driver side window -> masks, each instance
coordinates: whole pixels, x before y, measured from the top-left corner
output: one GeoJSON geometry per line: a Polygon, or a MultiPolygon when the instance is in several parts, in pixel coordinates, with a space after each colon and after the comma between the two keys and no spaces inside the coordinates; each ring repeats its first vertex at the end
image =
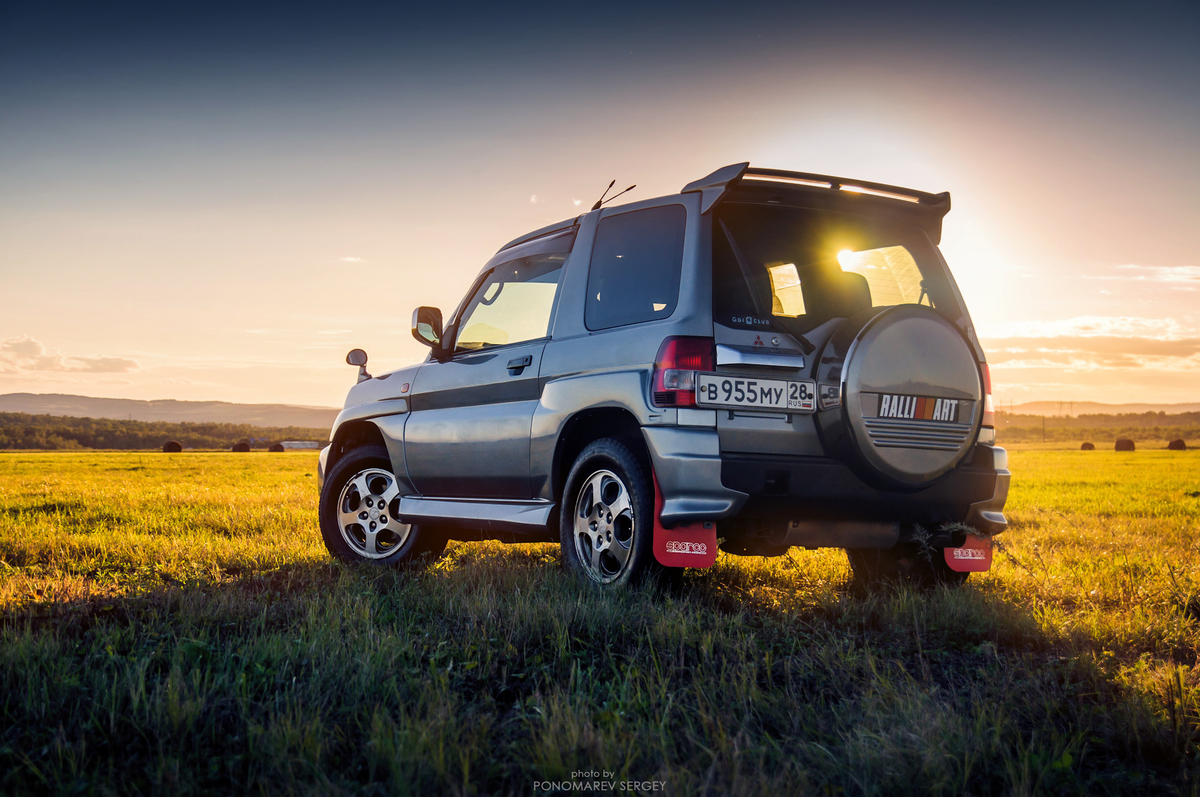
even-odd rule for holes
{"type": "Polygon", "coordinates": [[[518,259],[498,266],[488,273],[464,309],[456,338],[455,351],[468,351],[518,343],[548,336],[552,312],[566,254],[544,254],[518,259]]]}

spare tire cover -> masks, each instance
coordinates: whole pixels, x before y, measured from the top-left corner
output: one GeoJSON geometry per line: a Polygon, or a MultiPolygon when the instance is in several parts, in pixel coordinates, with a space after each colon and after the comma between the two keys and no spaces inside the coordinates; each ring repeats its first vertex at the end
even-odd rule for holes
{"type": "Polygon", "coordinates": [[[973,351],[959,330],[931,308],[917,305],[899,305],[862,319],[848,319],[822,358],[822,381],[840,378],[843,404],[836,410],[820,413],[824,436],[836,438],[835,453],[840,449],[862,470],[898,486],[922,487],[954,468],[973,448],[982,414],[982,388],[980,367],[973,351]]]}

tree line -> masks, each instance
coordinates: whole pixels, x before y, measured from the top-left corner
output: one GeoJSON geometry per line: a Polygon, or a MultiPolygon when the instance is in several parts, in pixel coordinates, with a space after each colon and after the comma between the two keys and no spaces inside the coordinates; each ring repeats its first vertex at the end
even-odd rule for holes
{"type": "Polygon", "coordinates": [[[1112,443],[1119,438],[1125,438],[1139,442],[1181,439],[1188,441],[1200,440],[1200,425],[1147,427],[1141,426],[1069,428],[1047,426],[1044,432],[1040,424],[1038,426],[997,428],[997,441],[1002,445],[1006,442],[1077,442],[1112,443]]]}
{"type": "MultiPolygon", "coordinates": [[[[298,427],[263,427],[244,424],[216,423],[181,423],[55,416],[18,413],[0,413],[0,449],[33,450],[107,449],[128,450],[160,449],[169,440],[177,441],[185,448],[228,449],[238,442],[249,442],[252,448],[266,448],[272,443],[284,440],[326,441],[329,429],[298,427]]],[[[1101,442],[1127,437],[1134,440],[1169,439],[1200,439],[1200,413],[1163,414],[1082,415],[1077,417],[1046,417],[996,412],[997,438],[1014,442],[1042,440],[1053,441],[1084,439],[1101,442]]]]}
{"type": "Polygon", "coordinates": [[[130,450],[160,449],[168,441],[177,441],[185,448],[228,449],[238,442],[249,442],[252,448],[266,448],[273,443],[285,440],[326,441],[329,434],[329,429],[297,427],[263,427],[246,424],[216,423],[182,423],[94,418],[81,418],[20,413],[0,413],[0,449],[45,450],[115,449],[130,450]]]}
{"type": "Polygon", "coordinates": [[[1111,414],[1084,414],[1077,416],[1048,416],[1017,414],[998,411],[995,416],[998,442],[1034,442],[1044,440],[1048,442],[1087,441],[1098,443],[1110,443],[1119,438],[1127,438],[1136,441],[1168,440],[1178,439],[1191,440],[1200,439],[1200,412],[1170,414],[1158,412],[1111,414]]]}
{"type": "Polygon", "coordinates": [[[1099,428],[1175,428],[1200,427],[1200,412],[1188,412],[1172,414],[1157,412],[1110,414],[1083,414],[1076,416],[1047,416],[1013,413],[997,410],[996,415],[996,425],[998,429],[1006,426],[1031,428],[1036,427],[1040,429],[1044,422],[1047,429],[1054,428],[1078,429],[1099,428]]]}

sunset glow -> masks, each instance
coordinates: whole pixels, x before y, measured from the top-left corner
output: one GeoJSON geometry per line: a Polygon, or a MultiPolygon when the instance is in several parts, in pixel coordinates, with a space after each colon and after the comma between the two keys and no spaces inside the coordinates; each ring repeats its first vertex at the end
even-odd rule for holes
{"type": "Polygon", "coordinates": [[[610,181],[639,186],[617,204],[671,192],[720,166],[738,162],[905,186],[954,196],[941,244],[989,356],[997,400],[1192,401],[1200,384],[1200,265],[1191,229],[1200,213],[1200,53],[1192,45],[1196,9],[1120,12],[1081,6],[1078,13],[997,16],[876,8],[869,20],[831,12],[817,18],[772,5],[731,13],[715,5],[689,15],[613,9],[518,17],[492,10],[336,19],[298,9],[284,26],[268,14],[251,14],[231,27],[220,11],[151,15],[139,26],[94,9],[58,32],[33,9],[0,24],[0,376],[0,391],[337,405],[354,375],[342,357],[360,345],[382,371],[425,356],[407,330],[413,306],[429,303],[450,312],[490,254],[518,234],[586,210],[610,181]]]}

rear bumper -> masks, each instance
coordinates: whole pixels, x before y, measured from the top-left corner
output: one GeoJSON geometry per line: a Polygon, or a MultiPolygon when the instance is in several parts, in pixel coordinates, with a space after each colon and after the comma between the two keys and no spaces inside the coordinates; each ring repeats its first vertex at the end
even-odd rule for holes
{"type": "Polygon", "coordinates": [[[1010,486],[1011,474],[1007,467],[1007,452],[1001,448],[993,448],[996,453],[994,464],[996,478],[992,497],[971,504],[964,522],[989,535],[993,535],[1005,530],[1008,524],[1003,511],[1010,486]]]}
{"type": "Polygon", "coordinates": [[[722,466],[722,483],[728,488],[746,493],[748,497],[741,514],[748,517],[786,520],[799,519],[860,520],[895,521],[930,525],[962,521],[988,533],[996,533],[1007,525],[1002,512],[1007,495],[1010,477],[1005,449],[978,445],[969,462],[952,471],[927,488],[909,493],[884,491],[865,483],[845,465],[835,460],[813,457],[787,457],[725,454],[722,466]]]}
{"type": "Polygon", "coordinates": [[[966,523],[990,535],[1003,530],[1007,524],[1003,512],[1010,480],[1005,449],[977,444],[970,461],[942,477],[928,488],[908,493],[884,491],[863,482],[847,466],[835,460],[816,457],[789,457],[721,454],[717,430],[673,427],[642,427],[663,498],[662,523],[667,527],[683,523],[726,519],[736,515],[774,520],[862,520],[936,525],[955,522],[966,523]]]}
{"type": "Polygon", "coordinates": [[[716,429],[668,427],[642,427],[643,436],[649,450],[663,500],[660,518],[664,527],[687,523],[725,518],[738,512],[747,500],[747,494],[726,486],[722,480],[723,459],[720,451],[718,434],[716,429]]]}

